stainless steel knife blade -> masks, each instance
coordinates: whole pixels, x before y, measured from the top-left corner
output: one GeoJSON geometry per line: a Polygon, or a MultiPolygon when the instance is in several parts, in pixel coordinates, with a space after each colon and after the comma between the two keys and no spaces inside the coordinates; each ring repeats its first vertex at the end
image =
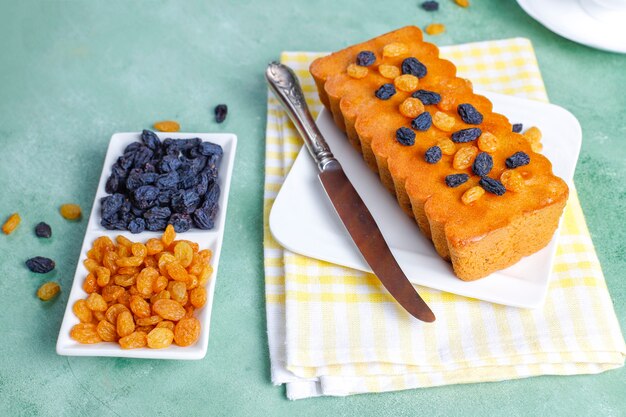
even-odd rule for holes
{"type": "Polygon", "coordinates": [[[405,310],[418,319],[427,322],[433,322],[436,317],[423,300],[400,268],[369,210],[345,174],[340,164],[335,158],[312,118],[305,101],[304,96],[296,76],[290,68],[278,63],[270,63],[266,71],[266,78],[271,88],[301,135],[307,148],[317,163],[320,172],[319,179],[339,217],[360,252],[375,274],[389,292],[405,310]]]}

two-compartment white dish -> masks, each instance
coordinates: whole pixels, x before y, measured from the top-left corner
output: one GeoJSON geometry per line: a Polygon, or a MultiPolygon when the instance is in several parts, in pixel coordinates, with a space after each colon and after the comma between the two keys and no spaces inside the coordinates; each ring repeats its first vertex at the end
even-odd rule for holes
{"type": "Polygon", "coordinates": [[[193,228],[186,232],[177,234],[177,238],[198,242],[200,249],[210,249],[213,253],[211,261],[213,272],[207,285],[207,300],[205,306],[195,313],[201,324],[201,332],[197,343],[187,347],[180,347],[173,344],[166,349],[154,349],[146,348],[123,350],[117,343],[105,342],[94,344],[81,344],[70,338],[70,329],[80,322],[71,309],[77,300],[88,297],[81,286],[88,273],[83,264],[87,252],[91,247],[95,239],[101,236],[108,236],[113,240],[120,234],[132,240],[144,243],[148,239],[161,236],[162,232],[145,232],[134,234],[127,231],[108,230],[101,226],[100,200],[107,195],[105,191],[105,183],[111,173],[111,167],[129,144],[140,140],[140,133],[117,133],[112,136],[108,148],[95,199],[89,219],[79,259],[58,338],[56,350],[58,354],[70,356],[104,356],[161,359],[178,359],[182,360],[201,359],[206,355],[208,344],[212,306],[224,230],[230,185],[234,163],[237,139],[234,134],[223,133],[156,133],[161,138],[198,138],[221,145],[224,153],[219,169],[218,182],[221,189],[219,200],[219,209],[213,230],[202,230],[193,228]]]}
{"type": "MultiPolygon", "coordinates": [[[[548,246],[508,268],[476,281],[466,283],[455,276],[449,263],[438,256],[431,243],[419,230],[418,225],[402,211],[396,201],[349,143],[345,136],[335,125],[329,112],[323,109],[317,120],[317,124],[349,178],[373,215],[399,264],[411,282],[428,287],[500,304],[529,308],[539,307],[543,304],[557,247],[558,230],[548,246]]],[[[371,271],[343,227],[319,182],[317,168],[306,149],[301,149],[274,203],[269,220],[271,232],[278,242],[287,249],[306,256],[364,271],[371,271]]],[[[581,128],[577,120],[570,112],[556,105],[488,92],[481,92],[493,102],[495,112],[507,115],[512,122],[523,122],[525,127],[539,126],[543,133],[544,154],[552,161],[554,172],[572,186],[575,167],[582,142],[581,128]]]]}

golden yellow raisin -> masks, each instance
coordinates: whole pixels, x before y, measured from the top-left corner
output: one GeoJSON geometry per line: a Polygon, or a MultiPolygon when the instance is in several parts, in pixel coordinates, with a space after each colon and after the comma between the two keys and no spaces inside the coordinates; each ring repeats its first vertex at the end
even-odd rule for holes
{"type": "Polygon", "coordinates": [[[106,311],[105,314],[105,319],[111,323],[115,325],[117,324],[117,318],[119,314],[123,311],[129,311],[127,307],[120,303],[119,303],[111,305],[106,311]]]}
{"type": "Polygon", "coordinates": [[[158,264],[157,263],[156,259],[152,256],[148,256],[144,258],[144,265],[147,267],[151,267],[156,268],[158,264]]]}
{"type": "Polygon", "coordinates": [[[429,25],[425,28],[425,32],[429,35],[433,36],[441,34],[445,32],[445,25],[440,23],[434,23],[429,25]]]}
{"type": "Polygon", "coordinates": [[[437,111],[432,117],[432,122],[434,126],[443,131],[448,132],[452,131],[455,125],[455,121],[454,117],[450,116],[443,112],[437,111]]]}
{"type": "Polygon", "coordinates": [[[135,267],[140,266],[143,262],[143,258],[141,257],[135,256],[132,256],[128,257],[123,257],[119,259],[116,260],[116,264],[120,267],[135,267]]]}
{"type": "Polygon", "coordinates": [[[417,98],[409,97],[403,101],[399,108],[400,113],[404,116],[412,119],[416,117],[424,112],[424,106],[422,102],[417,98]]]}
{"type": "Polygon", "coordinates": [[[407,92],[411,92],[417,89],[419,84],[419,80],[416,76],[409,74],[405,74],[399,76],[394,79],[394,84],[397,89],[401,91],[407,92]]]}
{"type": "Polygon", "coordinates": [[[98,322],[106,318],[105,315],[106,314],[102,311],[93,311],[92,313],[94,317],[96,322],[98,322]]]}
{"type": "Polygon", "coordinates": [[[153,316],[138,318],[136,322],[138,326],[152,326],[157,324],[162,321],[161,317],[157,315],[153,315],[153,316]]]}
{"type": "Polygon", "coordinates": [[[107,310],[107,303],[104,299],[100,294],[94,292],[90,294],[86,300],[87,305],[90,310],[103,312],[107,310]]]}
{"type": "Polygon", "coordinates": [[[187,296],[187,290],[185,282],[175,281],[170,281],[167,288],[171,296],[171,299],[177,302],[184,306],[187,296]]]}
{"type": "Polygon", "coordinates": [[[500,180],[507,190],[511,191],[516,192],[521,190],[524,184],[524,179],[518,171],[514,170],[504,170],[500,177],[500,180]]]}
{"type": "Polygon", "coordinates": [[[120,267],[117,272],[118,274],[123,275],[135,275],[139,273],[141,269],[137,267],[120,267]]]}
{"type": "Polygon", "coordinates": [[[101,320],[98,324],[96,330],[99,336],[103,341],[112,342],[116,341],[117,339],[116,327],[113,324],[106,320],[101,320]]]}
{"type": "Polygon", "coordinates": [[[136,328],[136,332],[142,332],[146,334],[147,334],[154,329],[155,326],[137,326],[136,328]]]}
{"type": "Polygon", "coordinates": [[[78,342],[82,344],[89,344],[98,343],[102,341],[100,337],[97,332],[97,328],[96,324],[92,323],[79,323],[72,327],[70,333],[70,337],[78,342]]]}
{"type": "Polygon", "coordinates": [[[466,8],[470,6],[469,0],[455,0],[455,3],[459,6],[466,8]]]}
{"type": "Polygon", "coordinates": [[[459,149],[455,154],[453,160],[453,168],[460,170],[468,168],[472,165],[475,158],[478,153],[478,149],[473,146],[467,146],[459,149]]]}
{"type": "Polygon", "coordinates": [[[175,326],[174,331],[174,340],[177,345],[182,346],[188,346],[196,342],[200,334],[200,322],[194,317],[185,317],[180,320],[175,326]]]}
{"type": "Polygon", "coordinates": [[[534,126],[528,129],[522,134],[525,139],[531,144],[540,142],[542,138],[542,133],[540,129],[534,126]]]}
{"type": "Polygon", "coordinates": [[[161,275],[167,276],[167,270],[166,268],[169,263],[176,262],[176,259],[174,255],[170,253],[165,252],[158,258],[158,262],[157,262],[161,275]]]}
{"type": "Polygon", "coordinates": [[[102,288],[102,292],[101,294],[104,300],[109,303],[116,301],[125,291],[121,286],[111,284],[106,286],[102,288]]]}
{"type": "Polygon", "coordinates": [[[347,70],[347,74],[351,77],[357,79],[361,79],[368,75],[368,71],[367,67],[357,65],[353,63],[352,63],[348,65],[347,70]]]}
{"type": "Polygon", "coordinates": [[[70,220],[75,220],[80,219],[82,212],[80,206],[76,204],[64,204],[60,206],[60,213],[65,219],[70,220]]]}
{"type": "Polygon", "coordinates": [[[543,144],[539,143],[541,142],[537,142],[535,143],[531,143],[531,150],[536,153],[541,153],[543,149],[543,144]]]}
{"type": "Polygon", "coordinates": [[[137,331],[119,339],[118,341],[122,349],[132,349],[145,347],[147,344],[146,332],[137,331]]]}
{"type": "Polygon", "coordinates": [[[141,243],[133,243],[131,246],[131,251],[133,255],[133,256],[138,257],[145,258],[147,255],[147,249],[145,245],[141,243]]]}
{"type": "Polygon", "coordinates": [[[456,147],[454,143],[451,139],[447,138],[442,138],[444,139],[439,140],[437,144],[441,150],[442,154],[447,155],[452,155],[456,152],[456,147]]]}
{"type": "Polygon", "coordinates": [[[97,267],[94,271],[94,273],[96,277],[98,286],[103,287],[107,285],[109,283],[110,279],[110,272],[107,268],[103,267],[97,267]]]}
{"type": "Polygon", "coordinates": [[[83,265],[84,265],[88,272],[92,272],[101,265],[94,259],[88,258],[83,261],[83,265]]]}
{"type": "Polygon", "coordinates": [[[98,288],[96,277],[92,274],[90,272],[86,278],[83,284],[83,289],[86,293],[90,294],[97,291],[99,287],[98,288]]]}
{"type": "Polygon", "coordinates": [[[166,328],[172,331],[174,330],[175,325],[172,321],[166,320],[164,320],[157,323],[156,328],[166,328]]]}
{"type": "Polygon", "coordinates": [[[478,148],[484,152],[491,153],[496,151],[498,147],[498,140],[496,136],[489,132],[483,132],[480,136],[477,141],[478,148]]]}
{"type": "Polygon", "coordinates": [[[131,254],[130,249],[130,247],[119,245],[117,249],[118,258],[123,258],[127,257],[131,254]]]}
{"type": "Polygon", "coordinates": [[[467,190],[462,196],[462,202],[467,205],[472,203],[477,200],[483,196],[485,192],[483,188],[479,186],[474,186],[467,190]]]}
{"type": "Polygon", "coordinates": [[[106,251],[102,259],[102,262],[103,266],[109,270],[111,274],[115,274],[117,272],[118,268],[117,263],[116,265],[116,260],[119,259],[117,252],[113,251],[106,251]]]}
{"type": "MultiPolygon", "coordinates": [[[[151,316],[151,309],[149,304],[142,297],[138,296],[132,296],[130,300],[130,308],[133,313],[138,317],[143,318],[151,316]]],[[[146,324],[141,324],[144,325],[146,324]]]]}
{"type": "Polygon", "coordinates": [[[157,294],[153,295],[150,299],[150,301],[153,305],[157,300],[162,299],[169,299],[172,297],[171,296],[168,290],[163,290],[157,294]]]}
{"type": "Polygon", "coordinates": [[[379,73],[384,77],[390,79],[394,79],[402,74],[399,67],[391,65],[385,64],[381,64],[378,68],[379,73]]]}
{"type": "Polygon", "coordinates": [[[150,255],[154,255],[163,251],[164,247],[163,243],[160,239],[152,238],[146,242],[147,254],[150,255]]]}
{"type": "Polygon", "coordinates": [[[169,276],[173,280],[186,282],[188,279],[188,274],[184,267],[176,261],[167,264],[166,269],[169,276]]]}
{"type": "Polygon", "coordinates": [[[158,278],[160,272],[154,268],[150,267],[146,267],[137,275],[136,280],[136,287],[138,292],[142,297],[147,298],[151,296],[153,292],[153,286],[154,280],[158,278]]]}
{"type": "Polygon", "coordinates": [[[152,306],[153,312],[158,315],[167,320],[177,321],[184,317],[185,313],[183,306],[177,302],[173,300],[169,299],[159,299],[154,302],[152,306]]]}
{"type": "Polygon", "coordinates": [[[385,45],[383,48],[383,54],[382,52],[383,57],[396,57],[408,54],[409,49],[407,45],[403,43],[397,42],[396,42],[385,45]]]}
{"type": "Polygon", "coordinates": [[[452,94],[441,94],[441,99],[437,105],[436,105],[440,110],[445,111],[451,111],[455,103],[455,99],[452,94]]]}
{"type": "Polygon", "coordinates": [[[199,281],[197,277],[195,275],[189,274],[188,276],[189,278],[187,282],[187,289],[190,290],[196,288],[198,285],[199,281]]]}
{"type": "Polygon", "coordinates": [[[190,295],[190,301],[193,306],[197,308],[201,308],[205,305],[207,297],[207,292],[206,288],[202,287],[198,287],[191,290],[190,295]]]}
{"type": "Polygon", "coordinates": [[[117,298],[117,302],[127,307],[129,307],[131,295],[129,292],[130,291],[125,291],[117,298]]]}
{"type": "Polygon", "coordinates": [[[203,269],[201,273],[198,277],[198,284],[199,286],[203,286],[207,283],[211,276],[213,272],[213,269],[211,265],[207,264],[203,269]]]}
{"type": "Polygon", "coordinates": [[[135,330],[135,325],[132,314],[127,310],[120,312],[117,317],[116,324],[117,333],[120,337],[124,337],[134,332],[135,330]]]}
{"type": "Polygon", "coordinates": [[[89,323],[92,321],[93,317],[91,310],[88,307],[85,299],[79,299],[73,305],[72,309],[75,315],[81,322],[85,323],[89,323]]]}
{"type": "Polygon", "coordinates": [[[185,317],[193,317],[195,309],[193,305],[186,305],[185,310],[185,317]]]}
{"type": "Polygon", "coordinates": [[[191,263],[193,259],[193,250],[191,246],[185,241],[181,241],[176,244],[174,248],[174,254],[181,266],[187,268],[191,263]]]}
{"type": "Polygon", "coordinates": [[[168,224],[163,234],[161,239],[164,245],[168,246],[174,241],[176,237],[176,233],[173,226],[170,224],[168,224]]]}
{"type": "Polygon", "coordinates": [[[12,213],[8,218],[3,225],[2,228],[3,233],[4,233],[8,235],[10,234],[17,228],[21,221],[21,216],[17,213],[12,213]]]}
{"type": "Polygon", "coordinates": [[[136,280],[134,275],[123,275],[119,274],[114,276],[114,281],[116,285],[123,287],[129,287],[135,284],[136,280]]]}
{"type": "Polygon", "coordinates": [[[154,328],[147,336],[147,344],[149,348],[156,349],[161,349],[170,346],[174,338],[174,334],[173,331],[167,328],[162,327],[160,328],[154,328]]]}
{"type": "Polygon", "coordinates": [[[37,291],[37,296],[43,301],[48,301],[55,297],[60,291],[60,287],[58,283],[54,282],[47,282],[42,284],[37,291]]]}
{"type": "Polygon", "coordinates": [[[175,121],[162,121],[154,123],[153,127],[157,130],[163,132],[178,132],[180,129],[180,124],[175,121]]]}
{"type": "Polygon", "coordinates": [[[157,294],[167,288],[168,283],[168,279],[160,274],[153,282],[153,292],[157,294]]]}
{"type": "Polygon", "coordinates": [[[116,242],[120,245],[127,247],[131,247],[131,246],[133,242],[127,238],[121,235],[117,235],[119,236],[116,236],[116,242]]]}

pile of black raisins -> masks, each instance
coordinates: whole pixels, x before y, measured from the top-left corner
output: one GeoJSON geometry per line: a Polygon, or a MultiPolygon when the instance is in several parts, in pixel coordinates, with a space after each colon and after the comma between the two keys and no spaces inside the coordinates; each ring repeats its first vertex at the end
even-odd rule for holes
{"type": "Polygon", "coordinates": [[[112,173],[105,184],[105,190],[109,195],[101,199],[101,225],[110,230],[128,230],[133,233],[139,233],[145,230],[154,231],[162,231],[170,223],[178,233],[184,232],[193,227],[205,230],[213,228],[218,206],[220,191],[218,183],[218,170],[223,154],[221,146],[197,138],[187,139],[165,139],[161,141],[153,131],[143,130],[140,142],[130,143],[112,167],[112,173]]]}

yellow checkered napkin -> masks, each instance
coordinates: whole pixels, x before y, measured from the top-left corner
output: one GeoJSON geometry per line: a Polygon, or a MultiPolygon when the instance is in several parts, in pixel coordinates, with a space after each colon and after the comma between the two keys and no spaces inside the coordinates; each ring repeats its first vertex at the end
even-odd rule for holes
{"type": "MultiPolygon", "coordinates": [[[[529,310],[507,307],[421,287],[418,292],[438,315],[434,324],[419,323],[398,306],[373,275],[304,257],[282,249],[273,239],[268,227],[268,217],[274,200],[302,144],[301,140],[277,102],[270,94],[268,101],[264,219],[264,233],[267,317],[272,376],[274,384],[287,384],[287,396],[292,399],[323,395],[345,395],[451,384],[502,380],[546,374],[568,375],[597,373],[622,366],[626,352],[625,345],[575,190],[571,190],[570,200],[565,211],[557,255],[544,308],[529,310]]],[[[477,88],[539,100],[548,100],[531,44],[525,38],[443,47],[441,54],[456,63],[461,76],[471,79],[477,88]]],[[[280,60],[297,71],[313,112],[317,113],[322,108],[307,68],[318,53],[284,53],[280,60]]]]}

